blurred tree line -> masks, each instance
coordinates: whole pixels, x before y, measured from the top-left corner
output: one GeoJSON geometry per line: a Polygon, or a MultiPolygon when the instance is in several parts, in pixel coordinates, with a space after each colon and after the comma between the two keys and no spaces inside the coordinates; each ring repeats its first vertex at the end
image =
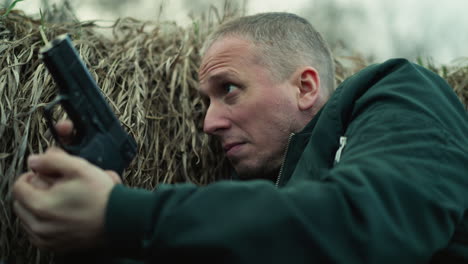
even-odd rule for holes
{"type": "MultiPolygon", "coordinates": [[[[457,51],[462,50],[463,40],[456,41],[462,32],[456,33],[457,24],[454,17],[447,15],[442,16],[437,10],[431,9],[431,1],[424,5],[412,6],[407,4],[402,6],[403,1],[375,1],[372,5],[363,1],[319,0],[304,1],[303,5],[296,13],[308,19],[324,36],[338,55],[361,55],[372,61],[375,55],[394,56],[404,57],[413,60],[419,57],[441,56],[441,54],[458,57],[463,54],[451,55],[457,51]],[[403,18],[401,14],[411,14],[403,18]]],[[[229,10],[236,10],[241,14],[252,13],[248,10],[249,0],[226,0],[222,1],[210,0],[131,0],[82,0],[78,1],[62,0],[24,0],[23,4],[32,1],[40,1],[41,9],[46,10],[50,20],[59,21],[72,17],[76,18],[74,10],[90,6],[99,13],[111,14],[115,18],[126,16],[132,16],[138,19],[145,17],[153,17],[157,19],[165,12],[165,18],[170,19],[175,17],[175,13],[184,14],[188,17],[198,17],[210,10],[216,9],[223,10],[229,4],[229,10]],[[169,4],[177,9],[165,10],[169,4]]],[[[4,7],[9,6],[15,0],[1,0],[4,7]]],[[[265,0],[265,5],[275,7],[274,1],[269,3],[265,0]]],[[[450,8],[450,2],[443,5],[450,8]]]]}

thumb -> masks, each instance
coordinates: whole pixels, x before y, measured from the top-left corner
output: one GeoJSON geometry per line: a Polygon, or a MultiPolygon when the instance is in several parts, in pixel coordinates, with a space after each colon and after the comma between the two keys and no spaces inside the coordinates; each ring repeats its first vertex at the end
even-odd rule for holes
{"type": "Polygon", "coordinates": [[[110,170],[106,170],[105,173],[109,175],[114,183],[117,184],[121,184],[122,182],[122,181],[119,175],[114,171],[110,170]]]}
{"type": "Polygon", "coordinates": [[[40,174],[51,176],[75,175],[78,170],[85,165],[85,160],[80,158],[75,157],[58,148],[53,147],[48,149],[44,154],[32,155],[28,156],[28,166],[34,171],[40,174]]]}

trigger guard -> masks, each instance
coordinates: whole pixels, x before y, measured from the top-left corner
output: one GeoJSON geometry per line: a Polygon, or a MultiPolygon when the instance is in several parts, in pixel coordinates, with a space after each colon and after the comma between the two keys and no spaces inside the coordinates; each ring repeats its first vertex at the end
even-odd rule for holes
{"type": "Polygon", "coordinates": [[[64,145],[62,144],[56,131],[55,128],[54,122],[52,116],[52,111],[55,106],[63,101],[64,101],[68,100],[68,96],[64,95],[58,95],[52,102],[45,106],[44,111],[44,116],[46,120],[46,122],[50,129],[52,135],[55,140],[61,147],[65,149],[64,145]]]}

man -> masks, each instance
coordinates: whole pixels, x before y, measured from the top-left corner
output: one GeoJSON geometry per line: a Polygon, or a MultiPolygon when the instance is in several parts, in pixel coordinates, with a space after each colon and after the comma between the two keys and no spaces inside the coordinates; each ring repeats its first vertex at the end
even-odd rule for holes
{"type": "MultiPolygon", "coordinates": [[[[201,94],[209,100],[204,126],[206,132],[219,138],[239,180],[219,182],[203,187],[186,184],[158,186],[154,192],[124,187],[114,172],[105,172],[81,159],[67,154],[57,149],[50,149],[44,154],[31,156],[27,162],[32,171],[22,175],[14,185],[15,210],[36,245],[59,251],[74,250],[86,248],[107,248],[116,256],[135,259],[151,263],[186,260],[213,263],[443,263],[468,261],[468,219],[466,213],[468,205],[468,178],[466,173],[468,161],[468,115],[451,89],[441,78],[421,67],[404,60],[392,60],[379,65],[373,65],[345,81],[334,93],[333,63],[329,50],[320,36],[306,20],[291,14],[269,13],[237,19],[221,26],[206,42],[199,74],[201,94]]],[[[70,124],[62,123],[58,128],[64,136],[70,133],[70,124]]]]}

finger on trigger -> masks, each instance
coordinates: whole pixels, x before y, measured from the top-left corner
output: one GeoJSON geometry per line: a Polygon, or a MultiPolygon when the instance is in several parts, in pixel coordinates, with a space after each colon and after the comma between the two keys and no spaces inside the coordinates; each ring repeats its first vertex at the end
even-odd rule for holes
{"type": "Polygon", "coordinates": [[[59,135],[64,136],[66,136],[70,134],[73,130],[73,123],[69,120],[61,120],[56,124],[56,128],[59,135]]]}
{"type": "Polygon", "coordinates": [[[69,120],[62,120],[57,123],[55,127],[56,130],[61,142],[65,144],[68,144],[72,142],[73,136],[73,123],[69,120]]]}

